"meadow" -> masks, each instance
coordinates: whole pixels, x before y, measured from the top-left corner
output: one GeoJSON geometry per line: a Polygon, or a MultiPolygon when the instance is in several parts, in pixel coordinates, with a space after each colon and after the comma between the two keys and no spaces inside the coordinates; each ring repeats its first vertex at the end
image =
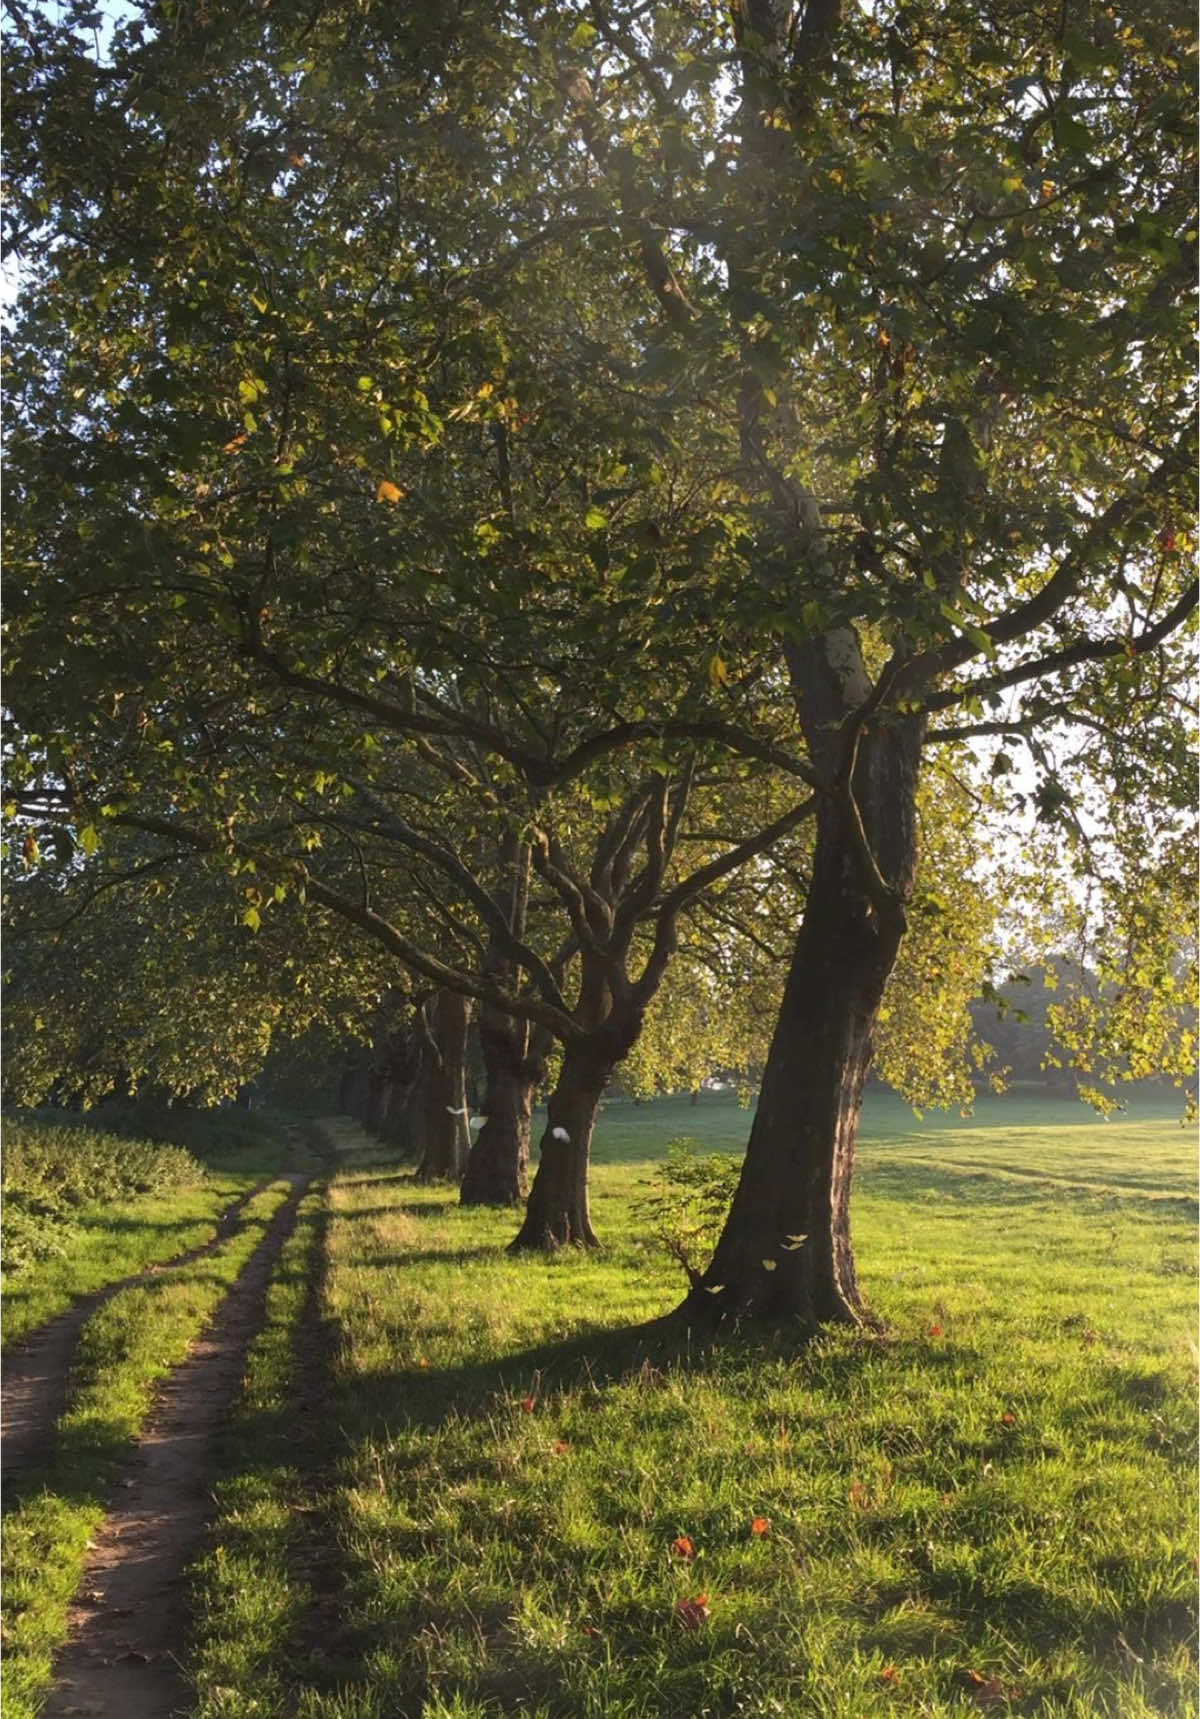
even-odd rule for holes
{"type": "Polygon", "coordinates": [[[1105,1123],[1070,1103],[986,1102],[975,1117],[920,1120],[882,1100],[867,1115],[855,1217],[860,1271],[884,1333],[833,1332],[802,1348],[781,1333],[726,1342],[710,1354],[654,1340],[637,1328],[677,1302],[684,1282],[633,1215],[669,1138],[687,1133],[709,1151],[739,1147],[749,1119],[730,1098],[607,1105],[598,1134],[593,1206],[601,1253],[509,1259],[510,1214],[460,1210],[450,1190],[417,1187],[408,1170],[343,1125],[331,1179],[320,1296],[324,1406],[312,1411],[310,1349],[289,1347],[316,1232],[298,1231],[225,1453],[210,1548],[197,1572],[191,1673],[200,1719],[255,1713],[321,1719],[460,1719],[774,1715],[846,1719],[1007,1711],[1047,1719],[1173,1719],[1196,1713],[1195,1151],[1167,1101],[1105,1123]],[[310,1369],[302,1430],[294,1412],[301,1365],[310,1369]]]}

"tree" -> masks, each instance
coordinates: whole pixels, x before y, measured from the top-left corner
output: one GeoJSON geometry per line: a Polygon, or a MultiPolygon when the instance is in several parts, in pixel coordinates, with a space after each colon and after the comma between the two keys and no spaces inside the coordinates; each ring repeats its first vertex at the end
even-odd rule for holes
{"type": "MultiPolygon", "coordinates": [[[[1131,22],[1092,0],[1071,10],[955,4],[925,19],[893,4],[851,13],[833,0],[742,0],[734,8],[599,0],[548,9],[529,2],[402,13],[387,7],[274,8],[266,37],[230,7],[180,15],[171,32],[131,25],[99,68],[71,32],[20,8],[25,45],[9,70],[15,225],[42,245],[42,290],[13,339],[14,637],[15,780],[67,795],[61,815],[146,805],[145,766],[118,771],[130,648],[145,657],[154,729],[175,750],[157,798],[223,829],[232,790],[214,794],[196,739],[228,704],[290,785],[320,723],[378,746],[482,747],[556,889],[546,799],[576,786],[602,800],[602,758],[625,760],[616,800],[659,892],[647,913],[684,906],[646,837],[669,826],[683,773],[731,754],[805,783],[816,819],[811,876],[739,1194],[690,1318],[863,1318],[848,1229],[856,1121],[889,978],[919,903],[919,793],[927,755],[964,744],[1024,749],[1034,815],[1059,836],[1056,872],[1102,880],[1084,913],[1089,941],[1136,951],[1140,987],[1160,990],[1179,955],[1170,853],[1186,844],[1192,788],[1185,686],[1196,586],[1186,564],[1195,409],[1184,347],[1195,222],[1188,22],[1159,0],[1131,22]],[[1131,866],[1152,893],[1134,928],[1131,866]]],[[[548,967],[522,996],[459,970],[455,985],[564,1036],[567,1087],[538,1181],[557,1188],[552,1222],[530,1201],[529,1233],[567,1239],[588,1229],[555,1128],[576,1140],[589,1094],[648,1000],[622,946],[594,933],[583,896],[576,1009],[562,1011],[548,967]]],[[[396,933],[391,948],[439,984],[445,967],[396,933]]]]}

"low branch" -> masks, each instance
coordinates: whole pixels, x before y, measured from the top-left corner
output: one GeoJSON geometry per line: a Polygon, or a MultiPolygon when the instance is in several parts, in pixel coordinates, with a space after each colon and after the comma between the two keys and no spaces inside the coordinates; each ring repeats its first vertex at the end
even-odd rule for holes
{"type": "Polygon", "coordinates": [[[550,1004],[566,1014],[567,1006],[545,962],[514,931],[504,911],[456,854],[409,824],[390,808],[380,802],[366,784],[348,777],[350,785],[378,822],[381,831],[427,860],[449,878],[476,909],[505,955],[533,978],[550,1004]]]}
{"type": "Polygon", "coordinates": [[[123,812],[112,820],[118,825],[138,829],[204,853],[232,853],[251,860],[267,874],[289,880],[313,900],[364,931],[416,973],[438,986],[494,1004],[499,1009],[544,1026],[567,1046],[577,1043],[582,1035],[569,1014],[547,1002],[516,995],[499,986],[456,970],[420,948],[380,915],[317,879],[300,860],[268,854],[227,834],[197,829],[177,820],[123,812]]]}
{"type": "Polygon", "coordinates": [[[1080,588],[1095,554],[1105,548],[1117,533],[1133,519],[1149,499],[1164,489],[1171,480],[1191,472],[1194,465],[1194,431],[1189,425],[1162,461],[1135,487],[1114,500],[1092,524],[1037,593],[984,625],[979,631],[989,643],[984,644],[961,636],[911,658],[903,678],[908,686],[921,686],[988,649],[1023,638],[1058,614],[1080,588]]]}

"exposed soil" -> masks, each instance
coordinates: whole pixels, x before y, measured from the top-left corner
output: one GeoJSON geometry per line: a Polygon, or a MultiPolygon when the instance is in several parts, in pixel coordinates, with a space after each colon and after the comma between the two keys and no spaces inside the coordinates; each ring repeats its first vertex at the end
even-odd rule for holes
{"type": "Polygon", "coordinates": [[[117,1503],[100,1530],[80,1591],[69,1615],[70,1638],[57,1663],[57,1680],[43,1711],[44,1719],[168,1719],[191,1704],[175,1656],[188,1634],[184,1573],[199,1549],[211,1503],[207,1485],[216,1437],[241,1380],[246,1349],[262,1322],[268,1283],[310,1178],[292,1174],[293,1191],[209,1327],[163,1389],[149,1429],[139,1443],[117,1503]]]}
{"type": "Polygon", "coordinates": [[[217,1248],[238,1228],[246,1202],[268,1185],[268,1180],[241,1196],[221,1214],[212,1240],[166,1261],[157,1262],[81,1298],[70,1309],[35,1330],[3,1358],[2,1433],[0,1440],[0,1475],[5,1483],[35,1458],[43,1460],[54,1437],[54,1426],[66,1407],[69,1372],[80,1330],[94,1311],[118,1293],[173,1268],[192,1262],[217,1248]]]}

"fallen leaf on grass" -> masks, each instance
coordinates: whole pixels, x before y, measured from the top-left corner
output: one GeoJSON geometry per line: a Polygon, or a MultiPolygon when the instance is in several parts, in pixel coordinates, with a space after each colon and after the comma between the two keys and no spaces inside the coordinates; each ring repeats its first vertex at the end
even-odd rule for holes
{"type": "Polygon", "coordinates": [[[671,1549],[675,1556],[685,1561],[691,1561],[695,1558],[696,1550],[692,1539],[685,1535],[681,1535],[672,1542],[671,1549]]]}
{"type": "Polygon", "coordinates": [[[762,1516],[755,1516],[751,1522],[751,1532],[753,1536],[763,1537],[769,1534],[771,1530],[771,1523],[769,1518],[762,1516]]]}
{"type": "Polygon", "coordinates": [[[559,1455],[567,1453],[571,1449],[569,1441],[560,1438],[554,1442],[552,1449],[554,1454],[559,1455]]]}
{"type": "Polygon", "coordinates": [[[403,498],[404,492],[401,488],[391,481],[384,479],[379,482],[376,493],[376,500],[397,503],[403,498]]]}
{"type": "Polygon", "coordinates": [[[537,1399],[533,1396],[528,1396],[520,1400],[520,1406],[523,1411],[527,1413],[532,1413],[536,1407],[537,1399]]]}
{"type": "Polygon", "coordinates": [[[899,1685],[900,1677],[896,1667],[892,1664],[883,1668],[879,1674],[880,1681],[886,1685],[894,1687],[899,1685]]]}
{"type": "Polygon", "coordinates": [[[963,1674],[968,1693],[983,1706],[994,1706],[1004,1704],[1019,1699],[1019,1692],[1006,1687],[998,1677],[987,1677],[972,1669],[963,1674]]]}
{"type": "Polygon", "coordinates": [[[1016,1417],[1014,1413],[1010,1411],[1005,1411],[1001,1416],[1001,1423],[1006,1426],[1011,1426],[1016,1424],[1016,1417]]]}
{"type": "Polygon", "coordinates": [[[850,1486],[848,1495],[851,1505],[857,1508],[864,1508],[867,1501],[866,1489],[860,1481],[854,1481],[850,1486]]]}
{"type": "Polygon", "coordinates": [[[701,1593],[693,1599],[685,1599],[678,1602],[675,1608],[676,1615],[684,1626],[691,1629],[698,1629],[710,1614],[709,1599],[707,1593],[701,1593]]]}
{"type": "Polygon", "coordinates": [[[591,1624],[582,1624],[583,1633],[594,1638],[600,1638],[602,1633],[599,1628],[591,1624]]]}
{"type": "Polygon", "coordinates": [[[931,1323],[928,1329],[928,1334],[932,1337],[940,1337],[944,1335],[944,1331],[942,1325],[936,1321],[931,1323]]]}

